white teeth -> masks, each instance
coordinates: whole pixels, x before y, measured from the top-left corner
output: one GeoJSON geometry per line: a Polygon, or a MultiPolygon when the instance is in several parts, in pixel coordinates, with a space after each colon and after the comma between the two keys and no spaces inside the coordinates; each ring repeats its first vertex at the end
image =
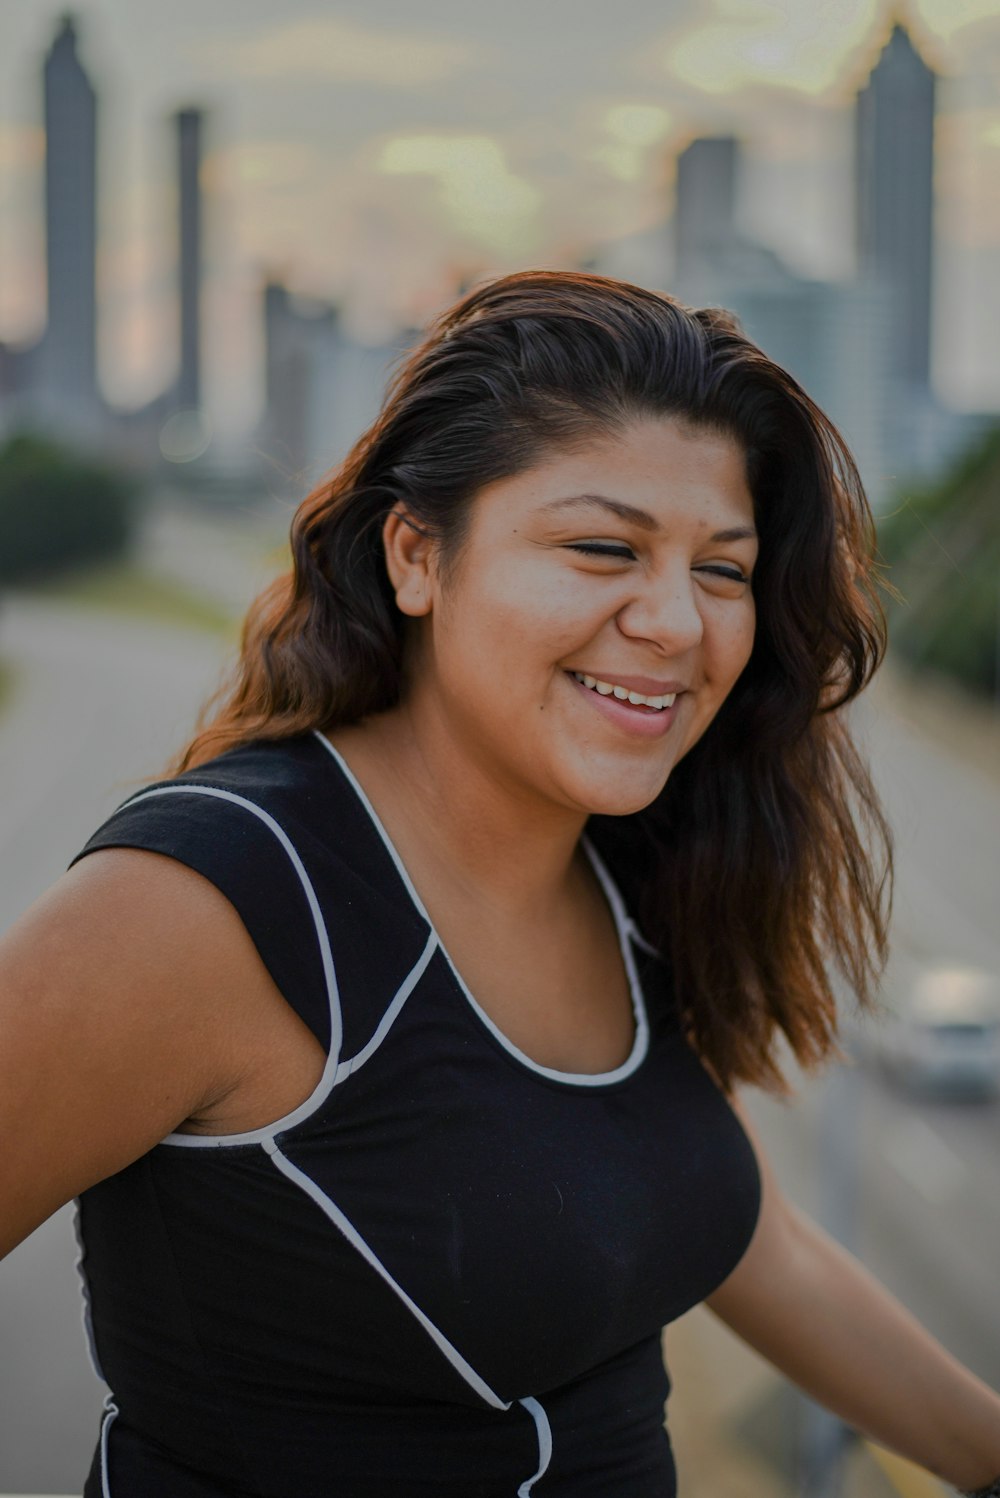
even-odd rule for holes
{"type": "Polygon", "coordinates": [[[645,705],[657,710],[662,710],[673,705],[677,693],[671,693],[660,696],[648,696],[596,678],[581,672],[573,672],[572,675],[582,684],[603,696],[613,695],[616,699],[629,702],[634,705],[645,705]]]}

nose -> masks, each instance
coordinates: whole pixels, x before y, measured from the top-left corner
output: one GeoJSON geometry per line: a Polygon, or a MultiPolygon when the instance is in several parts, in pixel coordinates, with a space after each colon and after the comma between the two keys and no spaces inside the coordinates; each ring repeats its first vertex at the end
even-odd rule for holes
{"type": "Polygon", "coordinates": [[[671,569],[668,575],[659,572],[645,576],[633,596],[619,612],[617,618],[618,627],[627,638],[651,641],[666,654],[676,655],[695,647],[701,642],[704,631],[704,622],[699,608],[695,582],[685,564],[671,569]]]}

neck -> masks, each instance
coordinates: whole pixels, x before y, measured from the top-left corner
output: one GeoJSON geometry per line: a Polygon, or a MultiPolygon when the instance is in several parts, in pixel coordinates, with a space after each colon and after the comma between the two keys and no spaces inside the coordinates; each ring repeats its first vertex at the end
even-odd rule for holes
{"type": "Polygon", "coordinates": [[[541,801],[517,784],[505,783],[439,723],[401,707],[331,735],[331,739],[356,774],[407,866],[431,861],[437,870],[493,907],[535,920],[564,896],[574,874],[580,837],[587,819],[580,811],[541,801]]]}

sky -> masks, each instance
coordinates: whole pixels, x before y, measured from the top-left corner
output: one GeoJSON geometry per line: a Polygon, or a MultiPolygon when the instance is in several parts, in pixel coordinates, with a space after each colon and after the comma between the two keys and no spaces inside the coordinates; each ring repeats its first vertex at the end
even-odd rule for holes
{"type": "MultiPolygon", "coordinates": [[[[529,265],[565,265],[596,258],[608,270],[670,289],[672,252],[669,228],[675,154],[696,134],[734,132],[745,142],[742,226],[804,274],[836,278],[852,272],[851,103],[883,46],[893,16],[901,16],[940,79],[936,146],[937,226],[934,369],[940,396],[960,408],[1000,407],[1000,0],[570,0],[423,0],[282,0],[83,0],[75,7],[82,58],[99,93],[99,295],[101,380],[109,399],[126,407],[150,398],[170,380],[177,362],[173,145],[168,116],[189,103],[207,109],[205,329],[207,403],[221,426],[236,431],[253,419],[262,401],[260,286],[269,274],[301,292],[338,301],[350,328],[369,341],[424,319],[452,299],[458,282],[529,265]]],[[[39,334],[45,314],[40,68],[63,9],[44,0],[0,0],[0,339],[21,343],[39,334]]]]}

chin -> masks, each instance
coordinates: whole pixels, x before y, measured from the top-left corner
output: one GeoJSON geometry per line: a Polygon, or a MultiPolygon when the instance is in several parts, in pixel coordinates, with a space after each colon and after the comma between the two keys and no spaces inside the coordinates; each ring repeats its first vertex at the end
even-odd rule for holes
{"type": "Polygon", "coordinates": [[[613,816],[628,816],[645,809],[660,795],[667,781],[668,775],[655,779],[634,776],[623,771],[599,785],[591,785],[580,799],[590,815],[613,816]]]}

